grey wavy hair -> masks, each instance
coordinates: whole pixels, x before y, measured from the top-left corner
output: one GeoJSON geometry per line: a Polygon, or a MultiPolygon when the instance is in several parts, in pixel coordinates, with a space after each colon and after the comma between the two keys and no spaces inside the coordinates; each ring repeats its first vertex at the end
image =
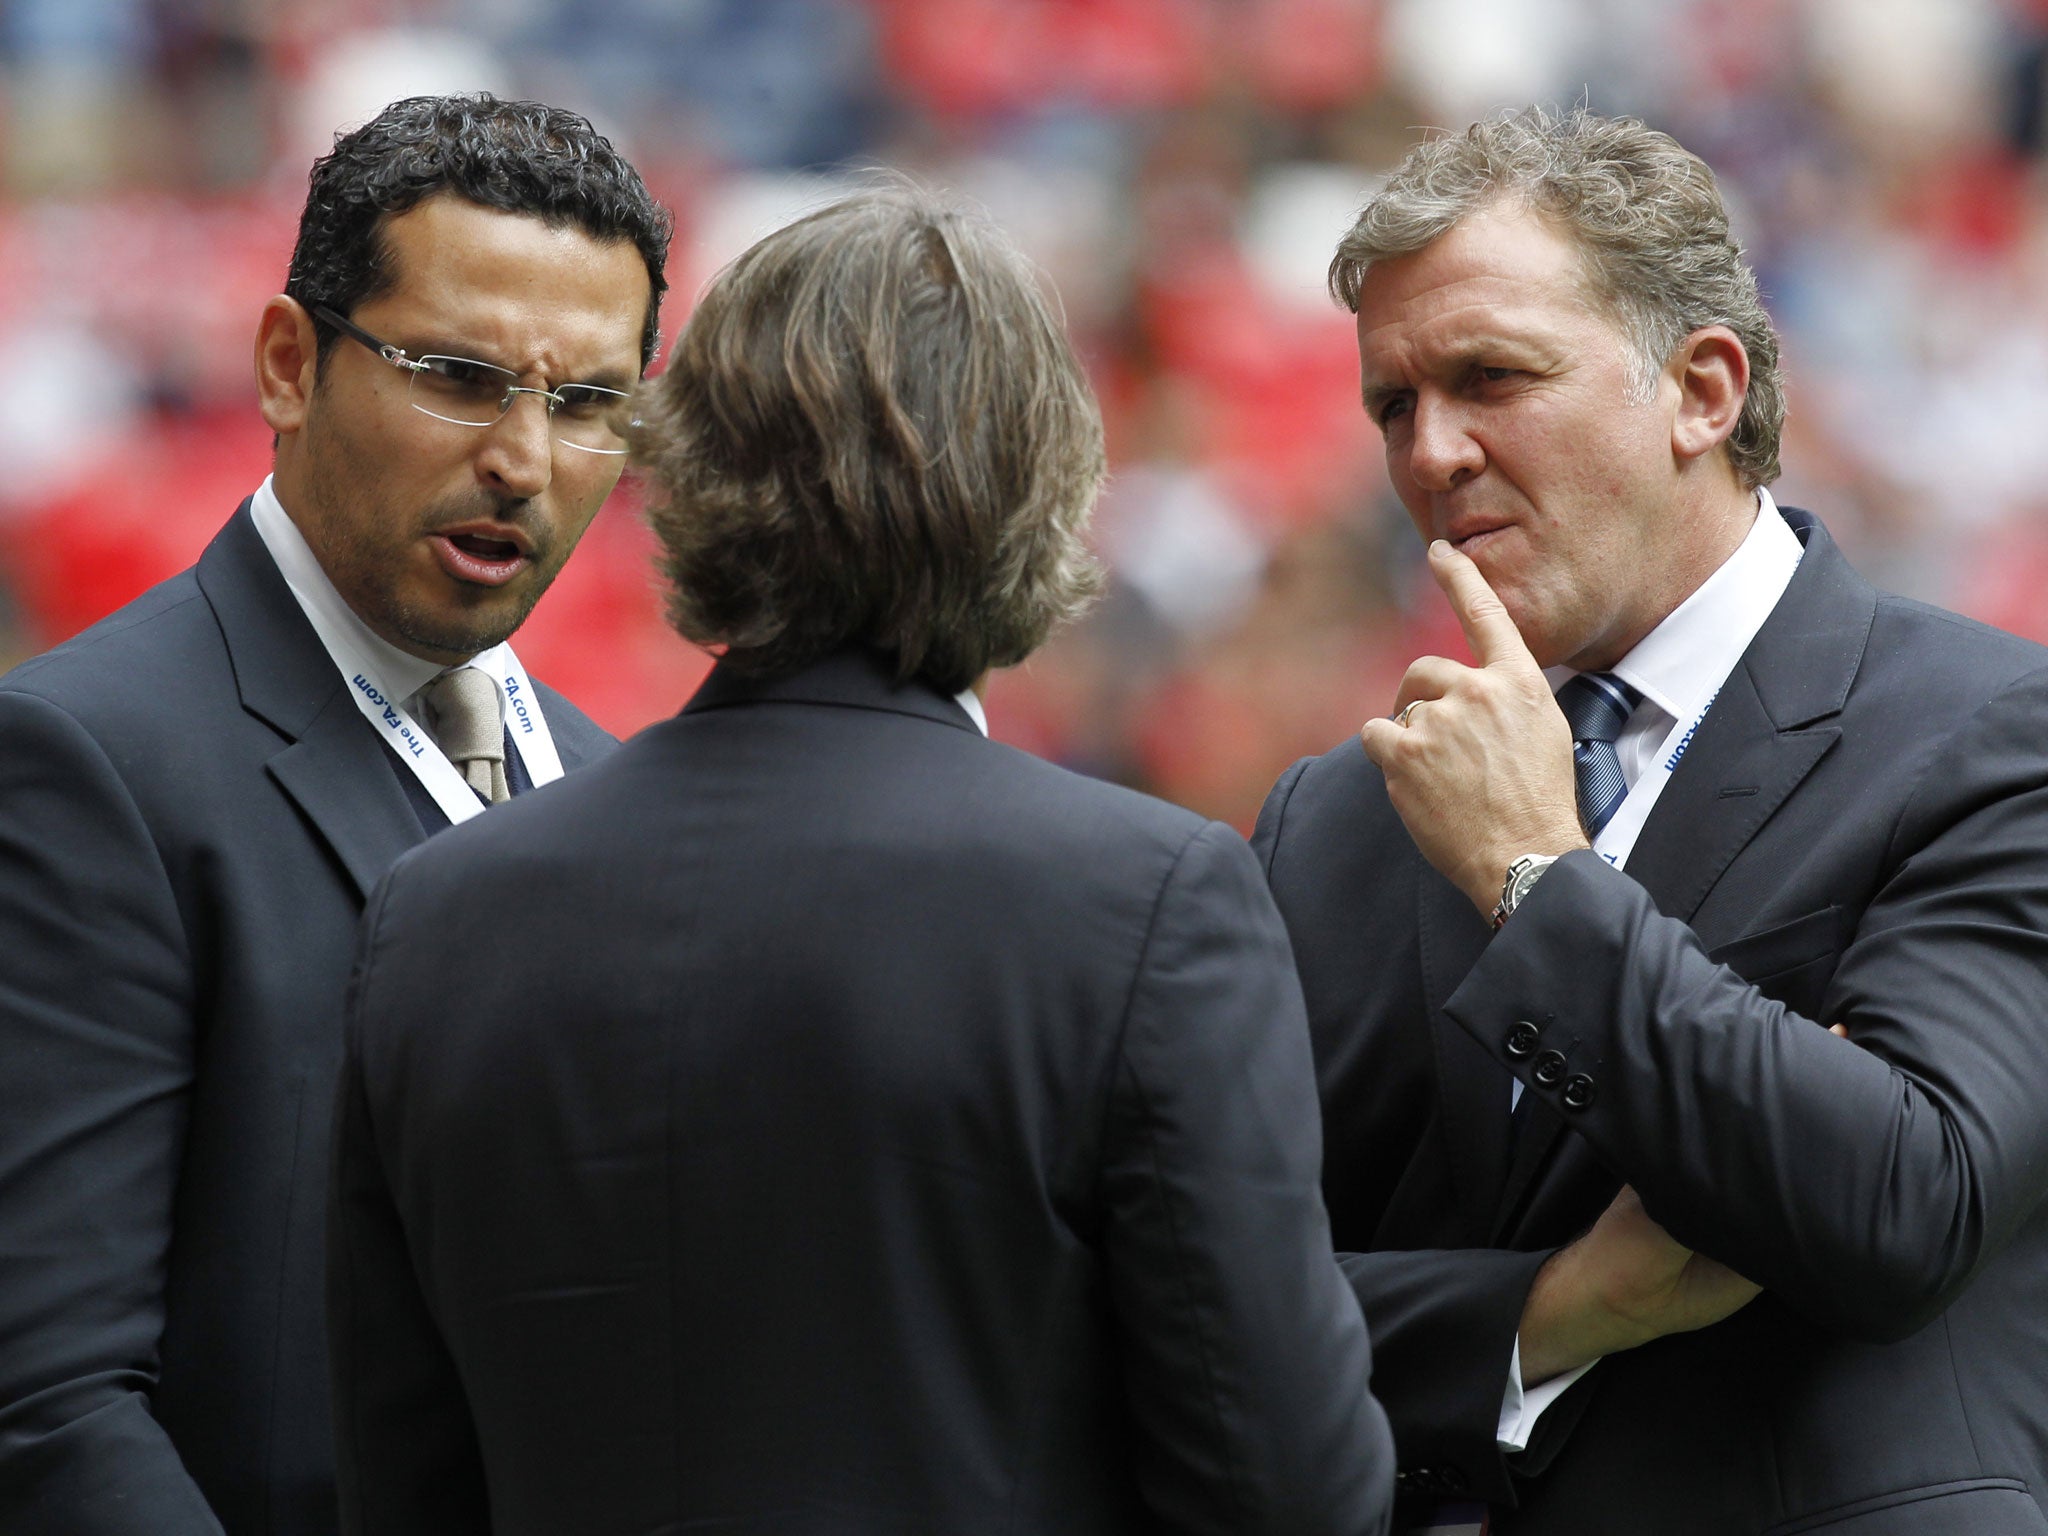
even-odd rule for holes
{"type": "Polygon", "coordinates": [[[1532,106],[1475,123],[1462,134],[1436,134],[1415,145],[1341,240],[1329,270],[1330,292],[1355,314],[1364,278],[1375,262],[1419,251],[1473,212],[1499,199],[1518,199],[1550,219],[1576,243],[1593,297],[1622,327],[1636,351],[1636,389],[1643,400],[1654,391],[1657,376],[1687,336],[1706,325],[1727,325],[1749,353],[1750,379],[1741,415],[1726,445],[1730,463],[1751,490],[1777,478],[1785,401],[1778,338],[1735,239],[1711,168],[1668,135],[1629,118],[1608,118],[1578,107],[1563,114],[1532,106]]]}
{"type": "Polygon", "coordinates": [[[651,479],[648,518],[662,546],[672,626],[750,674],[785,674],[850,643],[889,654],[899,675],[957,692],[989,669],[1020,661],[1099,592],[1104,574],[1082,538],[1105,468],[1102,426],[1093,395],[1034,267],[990,220],[931,191],[893,179],[800,219],[757,243],[713,279],[675,345],[666,371],[644,388],[631,448],[651,479]]]}

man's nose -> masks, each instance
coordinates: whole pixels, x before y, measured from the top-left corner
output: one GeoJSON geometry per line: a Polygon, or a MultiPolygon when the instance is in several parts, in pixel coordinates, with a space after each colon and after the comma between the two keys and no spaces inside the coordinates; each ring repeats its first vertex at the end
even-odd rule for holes
{"type": "Polygon", "coordinates": [[[542,395],[520,391],[495,423],[484,429],[485,440],[477,459],[478,470],[494,487],[513,499],[528,499],[545,491],[551,481],[554,453],[549,403],[542,395]]]}
{"type": "Polygon", "coordinates": [[[1485,453],[1470,431],[1470,423],[1456,403],[1427,397],[1417,399],[1411,412],[1408,457],[1408,473],[1418,487],[1433,493],[1454,489],[1480,472],[1485,464],[1485,453]]]}

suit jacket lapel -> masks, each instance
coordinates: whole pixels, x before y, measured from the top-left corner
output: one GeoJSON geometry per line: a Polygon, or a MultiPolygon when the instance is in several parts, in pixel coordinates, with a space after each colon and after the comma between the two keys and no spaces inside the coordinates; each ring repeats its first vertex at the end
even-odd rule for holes
{"type": "MultiPolygon", "coordinates": [[[[1792,581],[1721,690],[1657,802],[1628,859],[1627,868],[1667,916],[1690,922],[1709,892],[1765,823],[1840,737],[1839,727],[1827,722],[1839,713],[1861,662],[1876,607],[1876,591],[1850,567],[1816,519],[1788,508],[1784,513],[1807,547],[1792,581]]],[[[1510,1231],[1566,1127],[1564,1118],[1539,1101],[1527,1106],[1495,1215],[1493,1241],[1510,1231]]],[[[1438,1012],[1438,1031],[1457,1029],[1438,1012]]],[[[1710,945],[1732,935],[1702,936],[1710,945]]]]}
{"type": "Polygon", "coordinates": [[[1839,727],[1824,725],[1802,730],[1777,728],[1748,668],[1739,666],[1726,682],[1686,756],[1659,799],[1629,859],[1627,872],[1641,883],[1666,915],[1689,922],[1710,890],[1751,839],[1839,737],[1839,727]]]}
{"type": "Polygon", "coordinates": [[[1787,517],[1805,537],[1806,551],[1788,589],[1728,679],[1644,827],[1626,866],[1668,916],[1690,921],[1712,888],[1775,811],[1839,738],[1838,716],[1861,662],[1876,609],[1876,591],[1850,568],[1819,523],[1796,511],[1787,517]]]}
{"type": "Polygon", "coordinates": [[[344,688],[337,687],[300,739],[273,757],[267,765],[272,776],[301,809],[341,862],[363,897],[401,854],[425,838],[424,828],[385,756],[387,748],[366,725],[344,688]]]}
{"type": "Polygon", "coordinates": [[[402,852],[423,839],[421,825],[385,756],[385,748],[361,718],[334,663],[307,621],[254,527],[246,502],[203,553],[195,573],[220,625],[244,708],[277,730],[287,743],[268,763],[269,772],[329,846],[363,896],[402,852]]]}

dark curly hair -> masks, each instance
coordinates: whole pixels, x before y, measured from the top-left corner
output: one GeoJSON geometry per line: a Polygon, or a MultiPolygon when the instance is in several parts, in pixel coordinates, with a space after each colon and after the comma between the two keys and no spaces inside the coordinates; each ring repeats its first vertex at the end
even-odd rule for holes
{"type": "MultiPolygon", "coordinates": [[[[445,190],[484,207],[534,216],[552,227],[575,227],[601,243],[631,240],[644,260],[652,287],[642,337],[642,367],[654,357],[672,220],[650,196],[639,174],[584,117],[546,104],[475,96],[414,97],[391,104],[362,126],[337,137],[333,152],[314,163],[285,291],[309,310],[323,304],[344,315],[389,289],[396,277],[383,235],[386,220],[445,190]]],[[[322,365],[338,332],[316,319],[322,365]]]]}
{"type": "Polygon", "coordinates": [[[1034,268],[990,221],[909,184],[890,184],[824,208],[766,237],[725,269],[706,289],[660,377],[644,387],[631,444],[651,483],[647,516],[663,547],[671,623],[688,639],[724,650],[728,665],[759,676],[786,673],[850,644],[889,656],[899,675],[957,692],[989,669],[1018,662],[1098,591],[1103,573],[1081,537],[1105,468],[1101,423],[1092,393],[1034,268]]]}

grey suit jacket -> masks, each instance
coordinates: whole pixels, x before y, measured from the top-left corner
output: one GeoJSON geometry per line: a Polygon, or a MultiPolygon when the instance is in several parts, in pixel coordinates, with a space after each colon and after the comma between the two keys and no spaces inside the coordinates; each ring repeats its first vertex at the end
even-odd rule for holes
{"type": "Polygon", "coordinates": [[[1806,514],[1787,513],[1807,548],[1791,586],[1725,685],[1645,827],[1622,875],[1588,852],[1562,859],[1498,936],[1417,854],[1356,740],[1289,771],[1268,801],[1256,839],[1298,954],[1317,1048],[1332,1226],[1370,1320],[1411,1509],[1457,1494],[1494,1501],[1496,1531],[1601,1536],[1825,1532],[2048,1533],[2048,785],[2048,651],[1867,585],[1806,514]],[[1764,1285],[1767,1294],[1724,1324],[1605,1359],[1549,1412],[1528,1454],[1504,1459],[1492,1443],[1507,1361],[1534,1270],[1597,1216],[1625,1180],[1673,1235],[1764,1285]],[[1505,1111],[1510,1073],[1534,1096],[1518,1138],[1505,1111]]]}
{"type": "MultiPolygon", "coordinates": [[[[350,946],[366,890],[425,830],[394,768],[259,540],[244,507],[191,568],[59,648],[0,678],[0,1526],[9,1536],[332,1532],[335,1520],[321,1289],[326,1146],[350,946]]],[[[610,740],[557,695],[542,693],[566,765],[591,759],[610,740]]]]}

